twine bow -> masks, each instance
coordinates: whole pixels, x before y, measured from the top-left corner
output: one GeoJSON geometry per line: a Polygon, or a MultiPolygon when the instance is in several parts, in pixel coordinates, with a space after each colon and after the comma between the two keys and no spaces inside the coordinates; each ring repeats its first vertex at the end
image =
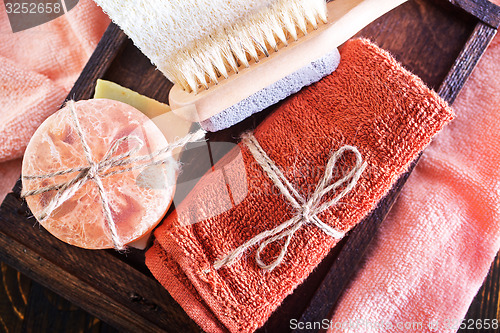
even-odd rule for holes
{"type": "Polygon", "coordinates": [[[255,245],[260,243],[255,256],[256,262],[261,269],[271,271],[281,263],[287,252],[291,240],[296,232],[307,223],[313,224],[330,237],[341,239],[345,234],[336,230],[319,219],[317,215],[335,205],[354,188],[367,165],[356,147],[345,145],[330,155],[323,177],[310,197],[306,200],[292,185],[286,178],[277,165],[273,162],[262,148],[252,133],[242,135],[242,141],[248,148],[256,160],[283,195],[296,211],[295,216],[273,229],[262,232],[240,246],[222,258],[213,263],[216,270],[234,263],[242,256],[244,252],[255,245]],[[352,152],[356,158],[354,167],[341,178],[331,184],[334,177],[333,172],[339,159],[346,152],[352,152]],[[267,246],[284,238],[285,241],[277,258],[272,262],[268,264],[262,261],[261,254],[267,246]],[[322,204],[324,196],[338,189],[345,184],[347,185],[335,196],[322,204]]]}
{"type": "Polygon", "coordinates": [[[101,201],[105,219],[108,228],[110,232],[114,247],[118,250],[123,250],[125,246],[118,236],[116,225],[112,216],[108,198],[104,190],[102,179],[114,175],[152,166],[165,164],[171,161],[171,154],[173,150],[190,142],[198,141],[203,139],[205,135],[205,131],[199,130],[184,137],[168,145],[164,148],[147,155],[133,156],[144,146],[144,142],[138,136],[130,135],[121,138],[115,141],[104,156],[99,162],[94,162],[92,156],[91,150],[86,140],[82,130],[76,113],[74,101],[70,101],[66,104],[69,108],[72,119],[75,125],[77,134],[80,139],[88,165],[41,175],[27,176],[22,176],[25,180],[54,178],[63,175],[73,173],[77,173],[75,177],[65,182],[25,192],[22,195],[23,198],[55,190],[57,193],[49,203],[42,211],[38,219],[41,222],[48,218],[52,213],[79,190],[87,181],[92,180],[97,186],[101,201]],[[114,156],[115,152],[123,143],[129,141],[135,141],[135,144],[125,153],[114,156]],[[114,169],[121,166],[125,168],[114,169]]]}

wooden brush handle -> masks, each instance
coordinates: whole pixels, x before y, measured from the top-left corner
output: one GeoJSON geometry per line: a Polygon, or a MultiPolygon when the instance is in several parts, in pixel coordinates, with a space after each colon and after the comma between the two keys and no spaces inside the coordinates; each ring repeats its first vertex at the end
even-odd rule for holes
{"type": "Polygon", "coordinates": [[[169,96],[169,104],[178,115],[182,115],[192,121],[203,121],[215,115],[245,99],[305,66],[331,52],[374,20],[406,1],[407,0],[335,0],[328,3],[328,23],[321,26],[314,31],[265,58],[261,59],[258,63],[252,63],[250,67],[241,70],[238,74],[232,73],[228,79],[221,80],[218,85],[213,86],[196,94],[185,91],[177,83],[172,89],[169,96]]]}

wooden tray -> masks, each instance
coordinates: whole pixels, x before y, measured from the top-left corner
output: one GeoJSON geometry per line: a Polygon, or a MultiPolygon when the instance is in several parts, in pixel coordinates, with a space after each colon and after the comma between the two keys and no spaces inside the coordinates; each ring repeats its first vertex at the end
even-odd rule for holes
{"type": "MultiPolygon", "coordinates": [[[[91,313],[123,331],[144,332],[188,332],[201,330],[161,286],[157,283],[144,265],[144,251],[135,251],[121,255],[113,251],[89,251],[66,245],[49,234],[39,226],[20,197],[20,181],[0,206],[0,259],[91,313]]],[[[463,0],[413,0],[399,7],[365,28],[359,35],[371,39],[383,48],[389,50],[407,68],[418,75],[451,104],[494,35],[500,22],[500,9],[486,0],[469,1],[463,0]]],[[[367,246],[397,197],[411,171],[403,175],[391,191],[379,204],[376,210],[360,224],[328,255],[311,276],[288,297],[260,331],[276,332],[289,331],[289,320],[295,318],[304,321],[318,321],[330,315],[339,296],[355,272],[367,246]]],[[[170,84],[133,45],[118,27],[111,24],[68,97],[77,100],[91,98],[97,78],[105,78],[166,103],[170,84]]],[[[227,130],[209,135],[209,141],[233,141],[243,130],[255,127],[272,109],[263,112],[227,130]]]]}

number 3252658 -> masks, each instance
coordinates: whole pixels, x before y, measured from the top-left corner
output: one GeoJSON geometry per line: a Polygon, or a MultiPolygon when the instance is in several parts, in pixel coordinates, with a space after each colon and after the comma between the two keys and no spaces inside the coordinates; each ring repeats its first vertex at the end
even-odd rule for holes
{"type": "Polygon", "coordinates": [[[6,10],[7,14],[48,14],[57,13],[55,14],[61,13],[62,9],[61,3],[35,3],[25,2],[19,3],[5,3],[6,10]]]}

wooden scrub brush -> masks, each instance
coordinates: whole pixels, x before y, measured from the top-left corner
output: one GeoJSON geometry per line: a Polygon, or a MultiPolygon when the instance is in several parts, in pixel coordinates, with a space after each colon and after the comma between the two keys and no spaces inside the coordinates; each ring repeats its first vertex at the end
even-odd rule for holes
{"type": "Polygon", "coordinates": [[[405,1],[401,0],[335,0],[328,3],[324,0],[95,0],[111,18],[133,40],[135,44],[169,80],[175,83],[170,93],[169,102],[173,110],[185,108],[209,131],[217,131],[229,127],[245,118],[270,106],[334,71],[340,60],[337,47],[374,20],[405,1]]]}

